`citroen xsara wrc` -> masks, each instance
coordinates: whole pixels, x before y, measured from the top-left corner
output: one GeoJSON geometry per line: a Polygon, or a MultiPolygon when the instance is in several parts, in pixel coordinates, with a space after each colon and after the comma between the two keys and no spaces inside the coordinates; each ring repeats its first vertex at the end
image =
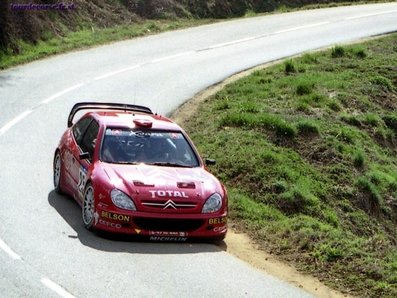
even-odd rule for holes
{"type": "Polygon", "coordinates": [[[83,102],[74,105],[68,117],[68,128],[64,133],[55,152],[53,164],[54,187],[57,192],[71,195],[82,208],[82,220],[86,229],[145,236],[154,241],[182,241],[193,238],[224,239],[227,229],[228,198],[225,188],[215,177],[206,170],[206,165],[215,162],[211,160],[202,160],[193,144],[183,129],[166,117],[155,114],[147,107],[127,104],[83,102]],[[82,117],[74,123],[76,112],[86,110],[82,117]]]}

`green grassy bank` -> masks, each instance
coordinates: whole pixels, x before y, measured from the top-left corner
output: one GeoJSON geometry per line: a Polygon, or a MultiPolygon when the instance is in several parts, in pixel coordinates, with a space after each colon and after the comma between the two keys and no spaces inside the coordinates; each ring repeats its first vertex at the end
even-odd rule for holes
{"type": "Polygon", "coordinates": [[[187,130],[204,155],[217,159],[217,164],[212,169],[226,184],[230,192],[230,216],[237,227],[246,232],[266,250],[296,264],[300,270],[315,275],[333,287],[361,297],[397,297],[397,291],[397,60],[397,34],[350,46],[338,46],[325,52],[308,54],[253,73],[249,76],[232,83],[202,104],[195,115],[187,121],[187,130]]]}

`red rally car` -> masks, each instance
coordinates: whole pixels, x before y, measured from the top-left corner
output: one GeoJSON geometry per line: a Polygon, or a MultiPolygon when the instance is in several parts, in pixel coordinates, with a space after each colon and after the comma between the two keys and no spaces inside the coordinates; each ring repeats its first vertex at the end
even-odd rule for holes
{"type": "Polygon", "coordinates": [[[75,104],[68,117],[68,128],[63,135],[55,152],[53,165],[54,187],[57,192],[71,195],[82,206],[82,217],[84,225],[87,229],[146,236],[155,241],[182,241],[192,238],[202,237],[217,240],[223,239],[227,231],[228,200],[225,188],[215,177],[206,170],[205,165],[215,162],[209,159],[204,163],[191,141],[183,129],[166,117],[154,114],[148,107],[126,104],[84,102],[75,104]],[[79,110],[89,110],[75,124],[73,120],[79,110]]]}

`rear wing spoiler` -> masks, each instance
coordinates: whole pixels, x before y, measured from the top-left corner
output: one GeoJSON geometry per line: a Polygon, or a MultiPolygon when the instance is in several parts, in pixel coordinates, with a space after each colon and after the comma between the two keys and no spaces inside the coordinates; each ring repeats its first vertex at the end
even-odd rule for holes
{"type": "Polygon", "coordinates": [[[138,112],[148,114],[153,114],[153,113],[150,108],[144,106],[127,104],[117,103],[110,103],[88,102],[79,102],[81,103],[76,103],[71,110],[71,111],[68,117],[68,127],[71,127],[73,124],[73,119],[76,113],[81,110],[91,109],[96,110],[100,109],[101,110],[114,110],[125,111],[138,112]]]}

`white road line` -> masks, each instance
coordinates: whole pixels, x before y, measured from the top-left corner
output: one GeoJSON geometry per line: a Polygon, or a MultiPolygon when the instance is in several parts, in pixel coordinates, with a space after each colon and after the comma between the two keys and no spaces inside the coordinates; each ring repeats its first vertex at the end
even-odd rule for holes
{"type": "Polygon", "coordinates": [[[392,11],[387,11],[383,12],[373,13],[369,14],[361,15],[350,17],[345,18],[345,20],[352,20],[357,19],[370,17],[379,15],[395,13],[397,12],[397,10],[390,10],[392,11]]]}
{"type": "Polygon", "coordinates": [[[253,36],[241,39],[223,43],[217,44],[200,49],[195,52],[197,52],[210,50],[218,48],[224,47],[241,43],[255,40],[271,36],[276,34],[287,33],[285,32],[295,31],[307,28],[320,26],[325,25],[331,23],[328,21],[324,22],[322,22],[296,27],[280,30],[272,33],[268,33],[260,35],[253,36]]]}
{"type": "Polygon", "coordinates": [[[66,298],[75,298],[75,296],[74,296],[68,292],[63,288],[54,282],[47,278],[42,278],[41,281],[41,283],[51,290],[55,292],[60,296],[66,298]]]}
{"type": "Polygon", "coordinates": [[[228,42],[219,44],[216,44],[212,46],[206,47],[205,49],[199,50],[198,51],[208,50],[213,49],[224,47],[237,44],[257,39],[263,36],[252,36],[254,37],[250,37],[241,39],[228,42]]]}
{"type": "Polygon", "coordinates": [[[295,31],[308,28],[320,26],[332,23],[329,21],[325,21],[327,22],[322,22],[310,24],[301,26],[295,27],[290,28],[281,30],[274,32],[274,34],[286,33],[287,32],[295,31]]]}
{"type": "Polygon", "coordinates": [[[0,129],[0,136],[1,136],[12,127],[24,118],[29,115],[32,111],[33,110],[29,110],[22,113],[13,119],[1,128],[0,129]]]}
{"type": "Polygon", "coordinates": [[[178,58],[182,56],[184,56],[194,53],[194,51],[186,51],[188,52],[183,52],[168,56],[152,60],[151,63],[155,63],[162,62],[164,61],[173,59],[178,58]]]}
{"type": "Polygon", "coordinates": [[[94,78],[94,80],[101,80],[118,74],[132,70],[137,68],[141,66],[142,65],[136,65],[132,66],[122,69],[108,73],[94,78]]]}
{"type": "Polygon", "coordinates": [[[16,260],[20,260],[22,258],[12,250],[4,241],[0,239],[0,248],[8,254],[12,259],[16,260]]]}
{"type": "MultiPolygon", "coordinates": [[[[136,65],[121,69],[111,72],[98,76],[94,78],[94,81],[101,80],[122,73],[129,71],[130,71],[148,64],[149,63],[145,63],[136,65]]],[[[194,51],[187,51],[189,52],[184,52],[156,59],[153,60],[149,62],[153,64],[156,63],[162,62],[168,60],[174,59],[176,58],[194,53],[194,51]]]]}
{"type": "MultiPolygon", "coordinates": [[[[4,126],[0,128],[0,136],[2,136],[2,135],[16,124],[29,115],[34,110],[27,110],[14,118],[5,125],[4,126]]],[[[78,88],[82,87],[85,83],[80,83],[66,89],[55,94],[40,102],[41,103],[35,107],[37,107],[43,104],[46,104],[67,93],[78,88]]]]}
{"type": "Polygon", "coordinates": [[[46,104],[65,94],[71,91],[81,87],[85,84],[84,83],[80,83],[68,88],[53,95],[42,101],[41,100],[41,104],[46,104]]]}
{"type": "MultiPolygon", "coordinates": [[[[41,278],[41,283],[51,290],[58,294],[60,297],[67,298],[77,298],[68,292],[63,288],[54,282],[47,278],[41,278]]],[[[21,260],[21,257],[17,254],[1,239],[0,240],[0,248],[9,255],[12,259],[17,260],[21,260]]]]}

